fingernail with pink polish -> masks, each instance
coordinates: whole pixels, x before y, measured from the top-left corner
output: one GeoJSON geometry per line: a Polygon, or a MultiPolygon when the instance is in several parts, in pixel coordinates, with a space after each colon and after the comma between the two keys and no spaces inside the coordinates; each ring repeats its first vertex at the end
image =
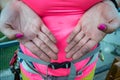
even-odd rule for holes
{"type": "Polygon", "coordinates": [[[105,24],[100,24],[98,28],[98,29],[102,31],[106,30],[106,28],[107,28],[105,24]]]}
{"type": "Polygon", "coordinates": [[[14,36],[17,38],[22,38],[23,36],[23,34],[19,33],[18,33],[14,36]]]}

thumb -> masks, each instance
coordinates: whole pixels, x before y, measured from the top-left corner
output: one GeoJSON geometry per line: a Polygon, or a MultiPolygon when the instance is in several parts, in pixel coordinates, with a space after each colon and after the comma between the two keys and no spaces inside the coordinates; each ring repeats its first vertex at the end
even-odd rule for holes
{"type": "Polygon", "coordinates": [[[23,37],[23,33],[19,31],[15,30],[8,25],[1,26],[0,24],[0,30],[7,38],[11,39],[22,38],[23,37]]]}
{"type": "Polygon", "coordinates": [[[116,29],[120,27],[120,20],[116,20],[118,19],[111,21],[110,23],[100,24],[98,27],[98,29],[106,33],[111,33],[116,30],[116,29]]]}

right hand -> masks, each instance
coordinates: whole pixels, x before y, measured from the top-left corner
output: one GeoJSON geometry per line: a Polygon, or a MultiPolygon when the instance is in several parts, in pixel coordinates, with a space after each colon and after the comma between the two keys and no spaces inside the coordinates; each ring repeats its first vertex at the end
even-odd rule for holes
{"type": "Polygon", "coordinates": [[[68,46],[66,48],[67,55],[65,56],[68,58],[73,58],[75,60],[80,58],[85,55],[89,52],[90,52],[92,48],[102,40],[106,34],[106,33],[110,33],[114,31],[119,27],[120,23],[120,16],[117,11],[114,5],[111,1],[103,1],[105,2],[101,2],[97,4],[92,7],[87,11],[85,13],[82,17],[78,22],[78,23],[75,28],[72,32],[68,38],[68,46]],[[103,31],[103,32],[98,29],[100,27],[105,27],[106,25],[107,29],[103,31]]]}
{"type": "Polygon", "coordinates": [[[26,47],[34,54],[39,58],[42,60],[49,62],[52,59],[57,59],[57,56],[58,50],[55,44],[56,42],[56,40],[52,34],[44,24],[40,18],[28,7],[23,3],[21,1],[15,0],[13,0],[9,2],[6,6],[1,13],[0,22],[0,31],[10,39],[14,39],[17,37],[14,35],[19,34],[25,35],[21,38],[19,38],[20,43],[24,44],[25,46],[26,47]]]}

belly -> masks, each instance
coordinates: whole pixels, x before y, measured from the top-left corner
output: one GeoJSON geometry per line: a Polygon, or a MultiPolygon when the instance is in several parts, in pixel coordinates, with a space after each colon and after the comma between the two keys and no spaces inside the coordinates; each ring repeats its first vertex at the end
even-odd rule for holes
{"type": "MultiPolygon", "coordinates": [[[[42,18],[44,22],[48,28],[53,34],[55,37],[57,41],[57,44],[56,44],[59,50],[58,57],[57,63],[58,62],[63,62],[67,60],[72,60],[70,59],[66,59],[65,55],[66,57],[65,49],[67,45],[67,42],[66,41],[69,35],[73,30],[80,18],[81,18],[82,14],[78,14],[80,15],[71,15],[65,16],[67,15],[63,16],[65,15],[57,16],[47,16],[42,18]]],[[[51,61],[54,62],[54,60],[51,61]]]]}

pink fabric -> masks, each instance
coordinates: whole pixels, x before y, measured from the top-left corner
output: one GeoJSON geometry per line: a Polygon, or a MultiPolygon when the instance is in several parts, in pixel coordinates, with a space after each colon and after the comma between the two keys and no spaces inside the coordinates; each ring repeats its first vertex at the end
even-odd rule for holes
{"type": "MultiPolygon", "coordinates": [[[[59,50],[58,56],[58,60],[53,60],[50,62],[59,62],[70,61],[73,59],[66,59],[65,56],[66,54],[64,50],[67,45],[67,44],[66,40],[68,36],[72,31],[86,10],[93,6],[95,4],[103,0],[51,0],[53,1],[49,0],[24,0],[22,1],[26,4],[36,12],[41,18],[44,22],[45,24],[53,34],[57,40],[57,44],[56,44],[59,50]]],[[[48,72],[48,74],[56,76],[64,76],[69,74],[70,70],[68,69],[59,69],[55,70],[49,69],[48,72]]],[[[46,71],[47,67],[43,65],[35,63],[34,64],[35,68],[39,71],[45,74],[46,74],[46,71]]],[[[89,60],[89,58],[86,59],[80,62],[75,64],[76,68],[77,71],[81,69],[89,60]]],[[[20,45],[24,53],[30,56],[37,58],[36,56],[32,54],[29,50],[22,45],[20,45]]],[[[91,70],[93,67],[94,66],[89,66],[89,67],[85,69],[88,71],[84,72],[83,76],[87,75],[91,70]]],[[[95,65],[95,63],[91,64],[94,65],[95,65]]]]}
{"type": "MultiPolygon", "coordinates": [[[[29,80],[42,80],[42,77],[38,74],[32,73],[25,70],[22,65],[21,66],[20,64],[21,70],[24,75],[25,76],[29,78],[29,80]]],[[[87,67],[86,68],[83,72],[83,74],[76,77],[75,80],[84,80],[84,78],[90,74],[90,70],[89,72],[90,69],[92,71],[95,67],[96,62],[94,62],[94,63],[90,65],[90,68],[89,66],[87,67]],[[87,73],[87,74],[86,75],[86,73],[87,73]]]]}

